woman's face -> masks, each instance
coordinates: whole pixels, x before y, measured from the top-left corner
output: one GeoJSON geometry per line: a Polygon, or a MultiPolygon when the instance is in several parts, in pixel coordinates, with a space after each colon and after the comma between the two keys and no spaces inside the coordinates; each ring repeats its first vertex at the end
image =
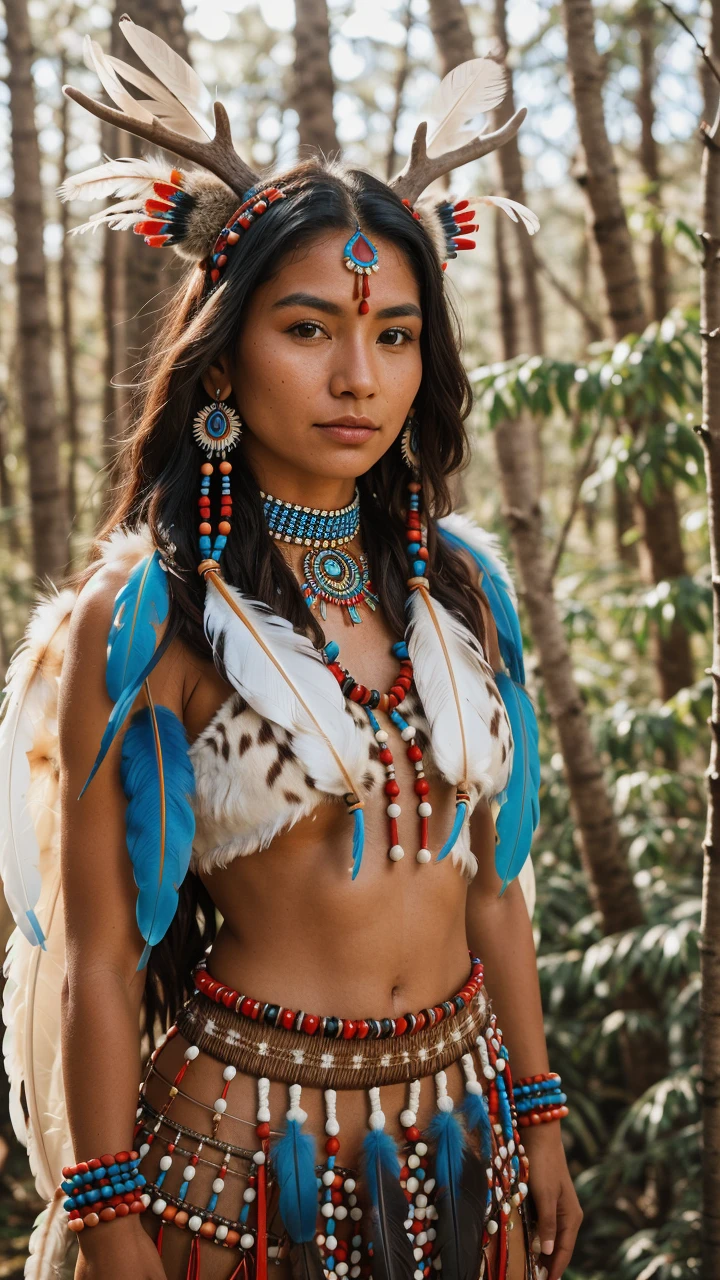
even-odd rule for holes
{"type": "Polygon", "coordinates": [[[291,497],[288,487],[306,484],[306,480],[349,481],[368,471],[387,450],[401,431],[419,388],[422,370],[419,338],[422,325],[418,284],[403,253],[387,240],[376,239],[380,269],[370,277],[369,313],[359,315],[359,298],[353,298],[355,275],[344,266],[343,251],[349,233],[339,230],[326,233],[289,257],[275,276],[254,293],[233,364],[222,362],[210,370],[203,381],[212,396],[219,386],[224,397],[232,389],[244,425],[243,448],[260,485],[291,497]]]}

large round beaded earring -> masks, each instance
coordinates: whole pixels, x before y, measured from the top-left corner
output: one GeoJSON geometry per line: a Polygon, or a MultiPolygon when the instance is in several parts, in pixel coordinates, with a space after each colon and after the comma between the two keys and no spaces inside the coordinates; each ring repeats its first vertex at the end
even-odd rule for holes
{"type": "Polygon", "coordinates": [[[197,443],[207,454],[208,460],[201,465],[201,479],[200,496],[198,501],[199,511],[198,544],[201,561],[209,559],[219,562],[231,530],[232,502],[230,477],[233,465],[226,459],[226,454],[236,446],[242,436],[242,423],[236,411],[224,401],[220,401],[220,388],[216,388],[216,400],[198,412],[193,423],[193,434],[197,443]],[[221,477],[221,487],[219,520],[214,540],[211,516],[210,486],[215,467],[210,459],[219,456],[221,460],[218,467],[221,477]]]}

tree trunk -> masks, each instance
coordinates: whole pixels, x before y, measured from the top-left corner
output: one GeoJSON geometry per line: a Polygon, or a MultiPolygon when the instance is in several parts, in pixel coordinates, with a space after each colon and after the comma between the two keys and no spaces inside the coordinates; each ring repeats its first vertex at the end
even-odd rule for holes
{"type": "Polygon", "coordinates": [[[398,65],[393,88],[394,94],[393,110],[390,120],[389,139],[386,162],[386,179],[389,183],[395,174],[397,166],[397,154],[395,148],[395,144],[399,119],[402,110],[404,90],[410,66],[409,43],[413,20],[412,7],[412,0],[406,0],[404,17],[405,41],[399,55],[398,65]]]}
{"type": "Polygon", "coordinates": [[[66,566],[69,526],[66,495],[61,477],[59,449],[60,430],[56,415],[50,364],[51,337],[45,265],[42,247],[43,216],[39,145],[34,116],[35,100],[32,74],[33,52],[26,0],[8,0],[6,8],[11,124],[11,146],[14,177],[13,208],[18,244],[16,272],[20,354],[21,401],[29,476],[34,572],[39,576],[61,577],[66,566]]]}
{"type": "Polygon", "coordinates": [[[653,319],[661,321],[669,309],[669,289],[666,252],[660,222],[662,214],[661,179],[657,144],[654,137],[655,107],[653,93],[656,76],[655,10],[645,0],[641,0],[634,14],[634,25],[639,34],[640,84],[636,100],[641,126],[640,161],[647,185],[646,197],[658,224],[653,228],[649,251],[649,278],[652,303],[651,312],[653,319]]]}
{"type": "MultiPolygon", "coordinates": [[[[538,272],[533,242],[521,224],[515,222],[512,226],[519,251],[520,285],[523,302],[522,313],[528,328],[524,348],[529,350],[531,354],[540,355],[544,353],[544,329],[540,293],[538,285],[538,272]]],[[[520,150],[517,134],[495,152],[499,173],[502,195],[523,204],[527,203],[520,150]]],[[[493,34],[502,49],[503,61],[507,58],[509,49],[506,25],[506,0],[494,0],[493,34]]],[[[510,70],[508,93],[504,103],[493,114],[493,128],[498,128],[512,116],[516,110],[512,74],[510,70]]]]}
{"type": "MultiPolygon", "coordinates": [[[[148,346],[152,340],[186,266],[171,249],[152,249],[145,245],[143,238],[132,234],[113,232],[108,234],[125,237],[125,283],[127,314],[125,337],[129,368],[126,380],[137,381],[148,346]]],[[[146,72],[145,64],[138,58],[120,32],[118,19],[126,12],[135,23],[145,27],[166,41],[186,61],[190,61],[188,37],[184,27],[184,9],[181,0],[120,0],[115,4],[111,29],[111,53],[146,72]]],[[[112,151],[112,155],[129,154],[139,156],[157,151],[142,140],[128,135],[123,143],[124,151],[112,151]]],[[[178,158],[167,152],[169,163],[178,164],[178,158]]]]}
{"type": "MultiPolygon", "coordinates": [[[[610,318],[616,340],[642,330],[646,321],[629,229],[621,195],[612,146],[606,130],[602,94],[602,69],[594,38],[594,13],[592,0],[562,0],[567,39],[569,76],[586,167],[583,183],[600,260],[610,318]]],[[[685,571],[679,516],[673,490],[658,482],[654,503],[648,503],[636,494],[647,551],[647,576],[654,584],[677,576],[685,571]]],[[[662,696],[666,698],[694,681],[689,635],[682,624],[676,620],[668,636],[656,631],[654,645],[662,696]]],[[[634,434],[639,434],[646,424],[640,420],[628,423],[634,434]]]]}
{"type": "MultiPolygon", "coordinates": [[[[574,678],[570,653],[555,601],[542,524],[540,493],[539,443],[536,423],[529,414],[495,428],[494,436],[500,470],[505,516],[509,526],[533,640],[539,656],[550,714],[557,729],[564,758],[583,861],[595,904],[602,915],[604,932],[610,933],[639,924],[643,918],[642,908],[620,843],[611,803],[592,738],[582,699],[574,678]]],[[[466,13],[459,1],[431,0],[431,24],[437,41],[443,40],[442,55],[445,68],[472,56],[472,40],[466,13]]],[[[505,238],[507,225],[498,214],[495,229],[496,276],[498,287],[498,313],[503,359],[510,359],[519,352],[517,305],[511,290],[505,238]]],[[[514,189],[523,192],[522,173],[514,189]]]]}
{"type": "MultiPolygon", "coordinates": [[[[71,238],[69,232],[71,219],[69,204],[63,200],[59,202],[59,216],[63,233],[60,262],[60,290],[63,363],[65,394],[65,434],[68,447],[67,485],[68,511],[71,528],[75,526],[78,513],[79,424],[78,398],[76,379],[76,356],[74,334],[73,264],[71,238]]],[[[63,93],[60,112],[60,127],[62,139],[59,166],[59,186],[67,177],[67,156],[69,148],[69,101],[63,93]]],[[[61,82],[66,83],[68,79],[66,55],[64,49],[61,54],[61,82]]]]}
{"type": "Polygon", "coordinates": [[[7,424],[8,402],[4,392],[0,391],[0,507],[2,511],[2,520],[0,531],[6,534],[8,550],[12,553],[20,552],[22,545],[18,529],[17,516],[15,511],[16,501],[15,487],[6,460],[10,447],[7,432],[7,424]]]}
{"type": "Polygon", "coordinates": [[[511,534],[523,598],[539,662],[549,712],[560,741],[583,864],[587,873],[593,904],[601,914],[603,933],[612,933],[639,925],[643,920],[643,912],[620,839],[602,769],[591,734],[583,699],[575,680],[568,643],[554,597],[547,557],[540,502],[535,487],[535,469],[531,462],[536,447],[534,422],[530,416],[496,426],[494,434],[500,469],[504,514],[511,534]]]}
{"type": "MultiPolygon", "coordinates": [[[[698,429],[704,446],[708,499],[708,520],[713,597],[713,697],[710,723],[712,732],[709,767],[707,772],[708,810],[704,844],[704,865],[700,955],[702,980],[701,1011],[701,1085],[700,1095],[703,1137],[702,1280],[713,1280],[720,1272],[720,337],[720,198],[720,108],[712,125],[706,125],[701,171],[702,239],[704,250],[701,278],[701,319],[703,402],[702,427],[698,429]]],[[[709,52],[716,67],[720,65],[720,0],[712,0],[709,52]]]]}
{"type": "MultiPolygon", "coordinates": [[[[473,55],[473,38],[466,10],[461,0],[430,0],[430,24],[441,57],[443,76],[473,55]]],[[[535,354],[542,354],[544,347],[542,312],[538,283],[538,273],[533,245],[524,227],[513,223],[519,269],[519,285],[524,305],[518,317],[526,329],[520,349],[535,354]]],[[[513,137],[495,152],[499,178],[500,194],[526,204],[522,165],[517,136],[513,137]]],[[[495,0],[493,32],[502,49],[502,58],[506,58],[508,49],[504,0],[495,0]]],[[[510,72],[508,93],[504,103],[492,115],[492,128],[499,128],[515,111],[512,77],[510,72]]],[[[506,216],[496,210],[496,219],[506,216]]]]}
{"type": "Polygon", "coordinates": [[[307,154],[307,148],[318,149],[327,156],[339,151],[333,112],[334,85],[330,61],[330,36],[327,0],[296,0],[295,40],[296,44],[294,104],[299,116],[299,138],[302,157],[307,154]]]}

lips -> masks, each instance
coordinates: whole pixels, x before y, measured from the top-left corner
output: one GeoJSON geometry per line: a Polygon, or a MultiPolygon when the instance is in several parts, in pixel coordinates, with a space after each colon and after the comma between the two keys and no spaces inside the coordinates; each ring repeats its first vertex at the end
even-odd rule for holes
{"type": "Polygon", "coordinates": [[[342,427],[356,429],[370,429],[377,430],[378,426],[374,421],[364,416],[355,416],[347,415],[330,421],[316,424],[320,428],[342,427]]]}

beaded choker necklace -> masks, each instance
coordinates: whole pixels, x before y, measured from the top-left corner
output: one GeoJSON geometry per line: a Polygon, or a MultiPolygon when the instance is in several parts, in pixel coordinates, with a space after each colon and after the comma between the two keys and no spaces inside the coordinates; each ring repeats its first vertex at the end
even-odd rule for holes
{"type": "Polygon", "coordinates": [[[360,516],[360,497],[357,488],[353,501],[345,507],[333,510],[323,510],[286,502],[262,491],[263,509],[270,536],[277,540],[317,548],[333,548],[350,542],[358,532],[360,516]]]}

